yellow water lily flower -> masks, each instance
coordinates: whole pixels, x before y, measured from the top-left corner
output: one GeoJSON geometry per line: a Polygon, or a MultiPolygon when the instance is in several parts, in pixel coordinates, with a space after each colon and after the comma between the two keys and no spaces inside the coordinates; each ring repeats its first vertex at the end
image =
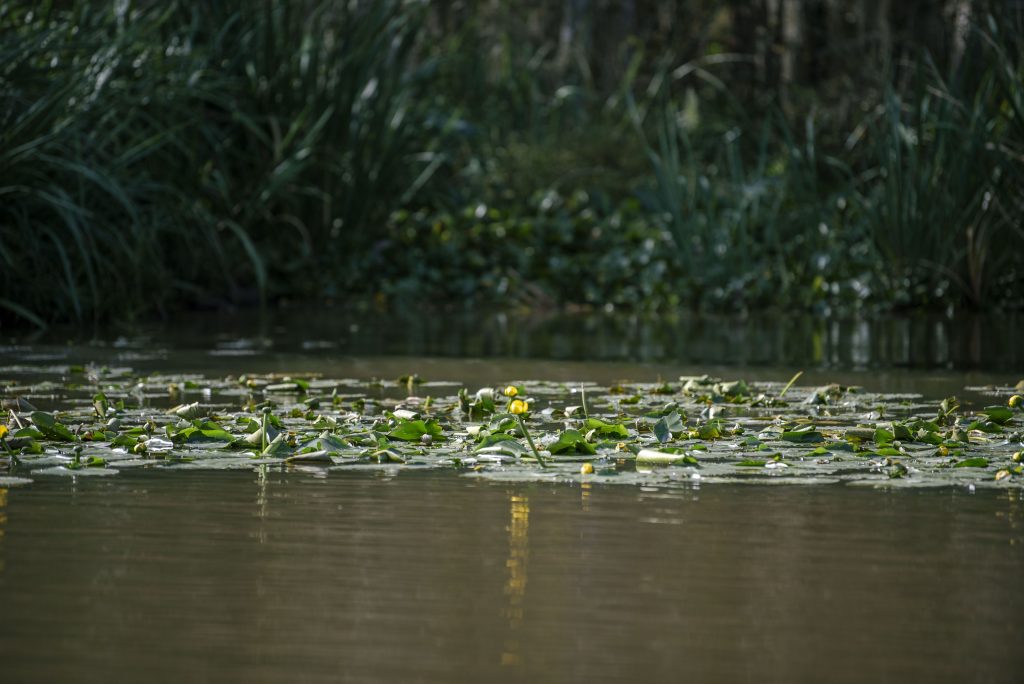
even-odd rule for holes
{"type": "Polygon", "coordinates": [[[503,392],[505,396],[510,397],[514,397],[518,395],[518,390],[514,385],[510,385],[505,388],[503,392]]]}
{"type": "Polygon", "coordinates": [[[9,431],[8,427],[6,425],[0,424],[0,438],[4,437],[9,431]]]}
{"type": "Polygon", "coordinates": [[[1021,408],[1024,403],[1024,399],[1019,395],[1012,395],[1008,401],[1009,407],[1014,408],[1021,408]]]}
{"type": "Polygon", "coordinates": [[[519,399],[515,399],[510,404],[508,411],[512,414],[519,415],[527,413],[529,409],[529,405],[527,401],[519,399]]]}

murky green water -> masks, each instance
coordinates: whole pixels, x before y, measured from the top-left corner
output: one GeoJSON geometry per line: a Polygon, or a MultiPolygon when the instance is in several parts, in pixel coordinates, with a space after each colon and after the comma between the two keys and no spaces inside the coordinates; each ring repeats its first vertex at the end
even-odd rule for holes
{"type": "Polygon", "coordinates": [[[436,474],[314,476],[302,473],[182,473],[174,478],[138,472],[100,481],[50,481],[0,494],[0,648],[5,682],[106,681],[374,681],[407,682],[552,681],[848,681],[1013,682],[1024,672],[1024,591],[1024,501],[1017,492],[967,494],[963,491],[878,492],[832,487],[809,488],[718,486],[671,492],[596,486],[499,485],[436,474]]]}
{"type": "MultiPolygon", "coordinates": [[[[1017,682],[1024,676],[1024,500],[1019,490],[918,489],[676,483],[671,487],[499,482],[442,472],[258,469],[230,472],[125,470],[114,477],[39,478],[27,487],[0,490],[0,680],[7,682],[104,681],[308,681],[467,682],[488,681],[844,681],[1017,682]]],[[[218,377],[245,372],[316,372],[339,378],[394,378],[405,373],[481,386],[521,379],[650,382],[704,371],[749,380],[785,380],[802,368],[806,385],[835,381],[881,392],[917,392],[932,400],[954,393],[971,401],[973,386],[1014,383],[1024,376],[1020,320],[766,321],[663,320],[653,325],[626,318],[478,319],[426,317],[396,320],[342,317],[330,313],[255,320],[212,318],[87,342],[79,334],[13,341],[0,349],[0,380],[60,380],[68,364],[128,365],[140,372],[196,372],[218,377]]],[[[57,392],[33,400],[48,409],[66,400],[57,392]]]]}

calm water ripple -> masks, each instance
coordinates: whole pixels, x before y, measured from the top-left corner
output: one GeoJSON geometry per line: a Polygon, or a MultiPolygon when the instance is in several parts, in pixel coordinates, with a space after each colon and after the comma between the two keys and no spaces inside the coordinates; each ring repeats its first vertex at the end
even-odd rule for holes
{"type": "Polygon", "coordinates": [[[343,474],[182,472],[169,482],[157,473],[127,472],[114,479],[45,480],[24,489],[0,490],[0,650],[5,682],[105,681],[392,682],[563,681],[845,681],[1014,682],[1024,673],[1024,590],[1024,500],[1019,492],[969,494],[962,489],[886,492],[838,487],[717,487],[665,491],[616,487],[491,483],[443,474],[343,474]]]}

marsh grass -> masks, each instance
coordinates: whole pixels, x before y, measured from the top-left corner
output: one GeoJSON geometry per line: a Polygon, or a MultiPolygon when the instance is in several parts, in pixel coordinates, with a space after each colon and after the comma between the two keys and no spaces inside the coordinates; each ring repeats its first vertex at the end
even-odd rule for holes
{"type": "Polygon", "coordinates": [[[350,4],[229,1],[196,5],[182,2],[119,9],[88,2],[30,8],[16,2],[1,9],[2,43],[0,178],[4,307],[31,320],[129,317],[181,298],[265,299],[276,283],[289,289],[317,279],[313,266],[334,265],[339,273],[352,272],[352,256],[374,240],[372,226],[401,198],[415,194],[437,166],[435,154],[424,148],[417,102],[421,65],[413,68],[409,59],[421,17],[398,2],[350,4]],[[312,258],[320,245],[330,246],[319,262],[312,258]]]}
{"type": "Polygon", "coordinates": [[[860,206],[879,255],[890,266],[880,272],[892,294],[901,290],[900,281],[916,283],[921,298],[961,294],[978,306],[997,298],[1007,283],[1005,276],[1014,270],[1014,254],[1020,254],[1020,160],[1011,134],[1016,116],[1011,107],[1018,84],[1005,88],[1009,81],[1000,82],[999,72],[1014,69],[1006,56],[985,47],[993,34],[979,34],[978,49],[967,56],[951,79],[943,80],[933,65],[915,76],[917,90],[906,97],[890,90],[872,118],[864,123],[865,142],[852,135],[848,147],[865,146],[870,165],[858,181],[860,206]]]}
{"type": "Polygon", "coordinates": [[[115,4],[5,2],[0,9],[0,315],[34,323],[128,319],[182,307],[265,303],[279,298],[367,296],[404,292],[430,298],[530,304],[577,303],[655,309],[686,305],[738,309],[772,305],[812,307],[828,304],[1019,306],[1024,242],[1024,41],[1011,23],[993,18],[975,28],[961,64],[948,75],[922,59],[884,82],[883,96],[846,130],[826,110],[746,106],[728,86],[732,72],[750,65],[748,54],[713,54],[683,62],[630,45],[619,83],[602,90],[583,61],[560,62],[551,45],[523,40],[514,27],[471,23],[445,36],[430,31],[428,4],[407,1],[341,2],[276,0],[115,4]]]}

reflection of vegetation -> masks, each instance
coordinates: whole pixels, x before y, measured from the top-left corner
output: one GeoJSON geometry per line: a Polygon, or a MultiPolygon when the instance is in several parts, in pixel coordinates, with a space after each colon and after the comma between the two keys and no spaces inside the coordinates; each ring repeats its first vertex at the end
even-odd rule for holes
{"type": "Polygon", "coordinates": [[[506,562],[508,573],[504,591],[508,599],[506,614],[510,633],[505,642],[504,650],[501,656],[501,665],[517,665],[521,663],[520,643],[518,639],[518,634],[523,622],[529,554],[529,499],[525,496],[510,494],[510,522],[508,527],[509,541],[509,556],[506,562]]]}
{"type": "Polygon", "coordinates": [[[300,296],[423,297],[541,306],[559,303],[663,310],[682,305],[736,309],[773,303],[807,307],[949,303],[1020,305],[1024,161],[1024,49],[1019,12],[979,0],[956,2],[956,26],[944,26],[927,3],[901,3],[887,15],[852,0],[806,3],[713,2],[629,3],[461,3],[288,1],[193,3],[78,2],[4,3],[0,18],[0,314],[35,321],[128,317],[183,303],[206,305],[300,296]]]}
{"type": "MultiPolygon", "coordinates": [[[[0,540],[2,540],[5,535],[5,529],[7,521],[7,515],[5,510],[7,506],[8,490],[5,488],[0,488],[0,540]]],[[[0,559],[0,570],[3,570],[3,561],[0,559]]]]}

